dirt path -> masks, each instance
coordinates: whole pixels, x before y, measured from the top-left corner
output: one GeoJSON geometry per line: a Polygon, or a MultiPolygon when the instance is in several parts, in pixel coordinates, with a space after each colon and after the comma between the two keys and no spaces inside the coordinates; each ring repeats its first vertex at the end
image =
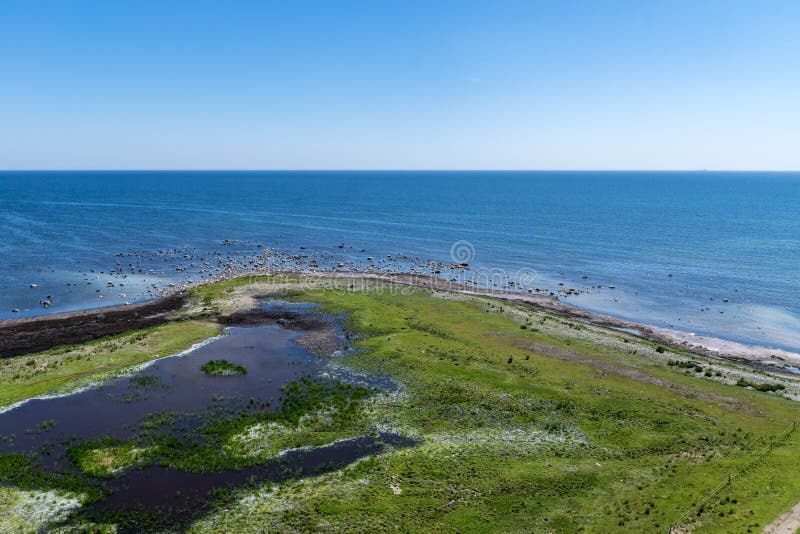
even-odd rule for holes
{"type": "Polygon", "coordinates": [[[763,531],[764,534],[794,534],[800,530],[800,502],[798,502],[791,511],[783,514],[772,523],[766,526],[763,531]]]}

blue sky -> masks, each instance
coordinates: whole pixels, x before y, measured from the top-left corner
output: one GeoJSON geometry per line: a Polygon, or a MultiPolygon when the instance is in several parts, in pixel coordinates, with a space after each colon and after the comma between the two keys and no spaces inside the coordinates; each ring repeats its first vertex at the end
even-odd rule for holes
{"type": "Polygon", "coordinates": [[[0,168],[43,168],[442,169],[800,169],[800,1],[563,1],[295,1],[1,0],[0,5],[0,168]]]}

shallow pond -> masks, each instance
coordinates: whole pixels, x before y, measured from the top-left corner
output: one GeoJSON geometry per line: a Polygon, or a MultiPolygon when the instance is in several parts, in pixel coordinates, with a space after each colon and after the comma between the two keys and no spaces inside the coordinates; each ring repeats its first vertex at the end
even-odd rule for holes
{"type": "MultiPolygon", "coordinates": [[[[67,396],[32,400],[0,415],[0,434],[6,438],[0,445],[0,452],[24,452],[37,450],[45,444],[57,450],[64,448],[62,442],[76,438],[84,440],[109,435],[120,438],[129,437],[139,430],[142,419],[149,414],[167,411],[192,414],[210,407],[238,406],[255,400],[254,408],[275,410],[280,407],[281,387],[291,381],[320,371],[326,363],[324,359],[309,353],[294,341],[304,333],[287,330],[277,325],[230,327],[224,336],[191,352],[158,360],[135,374],[108,381],[102,385],[67,396]],[[209,376],[199,369],[205,362],[223,359],[246,366],[247,374],[232,376],[209,376]]],[[[60,455],[51,453],[50,457],[57,462],[60,455]]]]}
{"type": "Polygon", "coordinates": [[[118,521],[118,533],[166,529],[180,531],[205,514],[219,500],[228,497],[219,490],[232,490],[263,482],[281,482],[289,479],[316,475],[345,466],[361,458],[381,452],[388,446],[403,447],[413,445],[413,441],[402,436],[382,433],[378,437],[366,436],[340,441],[324,446],[288,451],[277,459],[249,468],[234,471],[204,472],[177,471],[155,466],[129,471],[124,477],[113,479],[106,484],[113,492],[102,500],[87,506],[80,513],[84,518],[98,522],[110,519],[118,521]]]}
{"type": "MultiPolygon", "coordinates": [[[[312,354],[302,341],[312,335],[336,336],[341,343],[344,333],[334,328],[327,317],[325,328],[294,329],[280,321],[252,326],[230,326],[223,336],[186,353],[158,360],[129,375],[111,379],[97,386],[65,396],[32,400],[0,414],[0,453],[29,453],[44,470],[55,473],[80,473],[67,457],[67,447],[89,440],[109,436],[124,440],[141,434],[148,417],[167,413],[175,415],[149,431],[173,435],[203,425],[208,412],[220,417],[279,411],[283,402],[282,386],[306,376],[327,376],[328,357],[312,354]],[[246,374],[227,376],[210,376],[201,371],[203,363],[222,359],[245,366],[246,374]]],[[[306,476],[335,468],[380,451],[384,446],[405,446],[412,443],[401,436],[362,436],[318,447],[291,450],[264,463],[243,469],[211,472],[186,472],[150,465],[130,469],[113,478],[102,481],[108,495],[78,512],[81,516],[100,521],[104,518],[127,517],[120,525],[122,531],[135,531],[144,528],[181,528],[204,513],[219,494],[221,488],[233,489],[252,483],[306,476]]],[[[292,314],[313,314],[313,305],[287,306],[283,303],[269,302],[263,308],[271,313],[282,310],[292,314]]]]}

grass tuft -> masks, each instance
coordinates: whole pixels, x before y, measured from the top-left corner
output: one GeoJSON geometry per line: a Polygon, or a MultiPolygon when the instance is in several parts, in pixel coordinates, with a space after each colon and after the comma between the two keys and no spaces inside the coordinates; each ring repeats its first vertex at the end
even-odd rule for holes
{"type": "Polygon", "coordinates": [[[236,364],[223,359],[218,360],[211,360],[202,365],[200,368],[205,374],[212,376],[226,376],[243,375],[247,373],[247,370],[245,366],[240,364],[236,364]]]}

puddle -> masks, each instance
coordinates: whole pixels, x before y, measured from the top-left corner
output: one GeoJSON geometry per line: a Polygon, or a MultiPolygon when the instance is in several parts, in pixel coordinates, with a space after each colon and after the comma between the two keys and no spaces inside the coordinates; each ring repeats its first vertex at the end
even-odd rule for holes
{"type": "Polygon", "coordinates": [[[294,302],[277,299],[269,298],[262,301],[262,308],[266,310],[275,311],[279,311],[301,313],[305,313],[318,310],[320,307],[318,303],[312,302],[294,302]]]}
{"type": "Polygon", "coordinates": [[[640,330],[634,328],[618,327],[609,327],[612,329],[631,334],[642,338],[643,334],[640,330]]]}

